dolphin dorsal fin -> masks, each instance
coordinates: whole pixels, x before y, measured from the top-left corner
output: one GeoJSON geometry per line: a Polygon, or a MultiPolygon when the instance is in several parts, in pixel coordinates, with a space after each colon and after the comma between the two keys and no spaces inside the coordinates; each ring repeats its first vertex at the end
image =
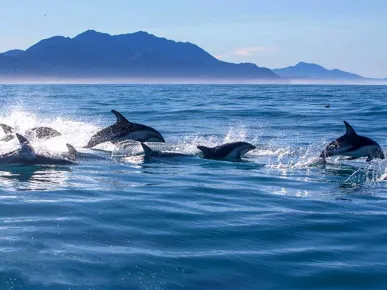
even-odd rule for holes
{"type": "Polygon", "coordinates": [[[214,149],[209,147],[203,146],[197,146],[198,149],[201,150],[204,155],[204,157],[207,157],[213,150],[214,149]]]}
{"type": "Polygon", "coordinates": [[[111,112],[115,115],[117,119],[117,123],[130,123],[122,114],[117,111],[113,110],[111,112]]]}
{"type": "Polygon", "coordinates": [[[346,128],[346,132],[345,135],[357,135],[356,131],[353,129],[351,125],[349,125],[345,120],[344,123],[346,128]]]}
{"type": "Polygon", "coordinates": [[[16,135],[20,143],[21,149],[22,154],[28,159],[32,159],[36,158],[34,150],[31,145],[29,141],[23,136],[17,133],[16,134],[16,135]]]}
{"type": "Polygon", "coordinates": [[[147,156],[151,156],[154,152],[155,151],[150,148],[150,147],[143,143],[141,143],[142,149],[143,147],[144,154],[147,158],[147,156]]]}
{"type": "Polygon", "coordinates": [[[69,153],[68,158],[70,160],[75,160],[78,154],[77,150],[71,145],[67,143],[66,145],[68,149],[69,153]]]}
{"type": "Polygon", "coordinates": [[[4,124],[0,124],[0,126],[3,130],[5,134],[13,133],[13,128],[11,126],[4,124]]]}
{"type": "Polygon", "coordinates": [[[25,145],[29,145],[30,147],[30,142],[23,136],[17,133],[16,134],[16,135],[19,141],[21,146],[25,145]]]}

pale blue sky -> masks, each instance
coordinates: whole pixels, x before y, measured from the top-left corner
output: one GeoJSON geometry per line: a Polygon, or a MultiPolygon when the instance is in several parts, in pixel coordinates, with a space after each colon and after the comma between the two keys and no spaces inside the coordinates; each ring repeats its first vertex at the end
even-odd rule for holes
{"type": "Polygon", "coordinates": [[[387,77],[387,0],[253,0],[164,0],[160,1],[140,0],[136,1],[124,0],[0,0],[0,52],[15,48],[25,49],[41,39],[59,35],[72,37],[88,29],[115,34],[127,33],[143,30],[156,35],[179,41],[189,41],[198,45],[213,55],[226,61],[237,62],[253,62],[260,66],[275,68],[293,65],[299,61],[314,62],[329,68],[338,68],[370,77],[387,77]]]}

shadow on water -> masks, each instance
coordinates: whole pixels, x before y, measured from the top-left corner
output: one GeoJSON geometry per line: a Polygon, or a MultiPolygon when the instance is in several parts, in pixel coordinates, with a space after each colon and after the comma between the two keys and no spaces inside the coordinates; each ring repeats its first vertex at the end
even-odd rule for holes
{"type": "Polygon", "coordinates": [[[20,165],[16,166],[4,166],[0,168],[0,181],[1,185],[6,187],[13,188],[17,190],[52,190],[56,188],[65,186],[68,175],[71,171],[70,167],[60,166],[29,166],[20,165]]]}

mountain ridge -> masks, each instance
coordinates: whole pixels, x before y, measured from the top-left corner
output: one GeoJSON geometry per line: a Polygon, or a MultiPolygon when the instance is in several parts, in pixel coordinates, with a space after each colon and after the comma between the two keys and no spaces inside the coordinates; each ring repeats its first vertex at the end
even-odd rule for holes
{"type": "Polygon", "coordinates": [[[273,69],[272,71],[281,77],[286,78],[300,79],[304,78],[308,79],[331,80],[363,80],[368,79],[362,76],[348,72],[337,69],[330,70],[320,65],[312,63],[307,63],[302,61],[293,66],[289,66],[284,68],[273,69]]]}
{"type": "Polygon", "coordinates": [[[115,77],[128,77],[205,78],[236,79],[280,79],[277,75],[267,68],[259,67],[255,64],[247,63],[238,64],[225,62],[219,60],[198,46],[189,42],[178,42],[164,38],[158,37],[143,31],[125,34],[112,35],[91,30],[87,30],[74,37],[55,36],[41,40],[25,50],[16,50],[0,54],[0,73],[12,77],[27,77],[31,76],[72,78],[115,77]]]}

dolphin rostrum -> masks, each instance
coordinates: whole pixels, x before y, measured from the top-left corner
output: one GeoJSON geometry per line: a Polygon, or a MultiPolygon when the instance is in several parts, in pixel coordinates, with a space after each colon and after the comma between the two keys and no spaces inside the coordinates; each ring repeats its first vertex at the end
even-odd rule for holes
{"type": "Polygon", "coordinates": [[[17,133],[16,132],[16,136],[20,144],[20,148],[11,152],[1,155],[0,156],[0,164],[22,164],[26,165],[43,164],[73,164],[77,156],[77,152],[75,148],[69,144],[66,145],[69,151],[67,155],[61,156],[64,158],[50,156],[46,156],[35,152],[29,141],[23,136],[17,133]]]}
{"type": "Polygon", "coordinates": [[[150,127],[141,124],[133,123],[129,121],[120,113],[114,110],[110,111],[115,115],[117,119],[116,123],[108,127],[107,127],[93,135],[90,140],[86,146],[86,148],[91,148],[99,144],[109,141],[113,143],[116,143],[127,140],[133,140],[141,142],[165,142],[163,136],[156,130],[150,127]]]}
{"type": "Polygon", "coordinates": [[[368,162],[375,158],[385,159],[384,154],[379,144],[370,138],[358,135],[352,127],[345,121],[344,122],[346,129],[346,133],[329,144],[321,153],[320,158],[324,159],[328,157],[341,155],[342,156],[347,156],[351,157],[348,160],[356,159],[362,157],[367,157],[366,161],[368,162]]]}
{"type": "Polygon", "coordinates": [[[203,158],[210,159],[215,159],[236,160],[240,160],[243,155],[252,150],[256,149],[256,147],[246,142],[232,142],[234,143],[229,143],[217,146],[212,148],[204,146],[197,146],[197,148],[203,152],[203,158]]]}

